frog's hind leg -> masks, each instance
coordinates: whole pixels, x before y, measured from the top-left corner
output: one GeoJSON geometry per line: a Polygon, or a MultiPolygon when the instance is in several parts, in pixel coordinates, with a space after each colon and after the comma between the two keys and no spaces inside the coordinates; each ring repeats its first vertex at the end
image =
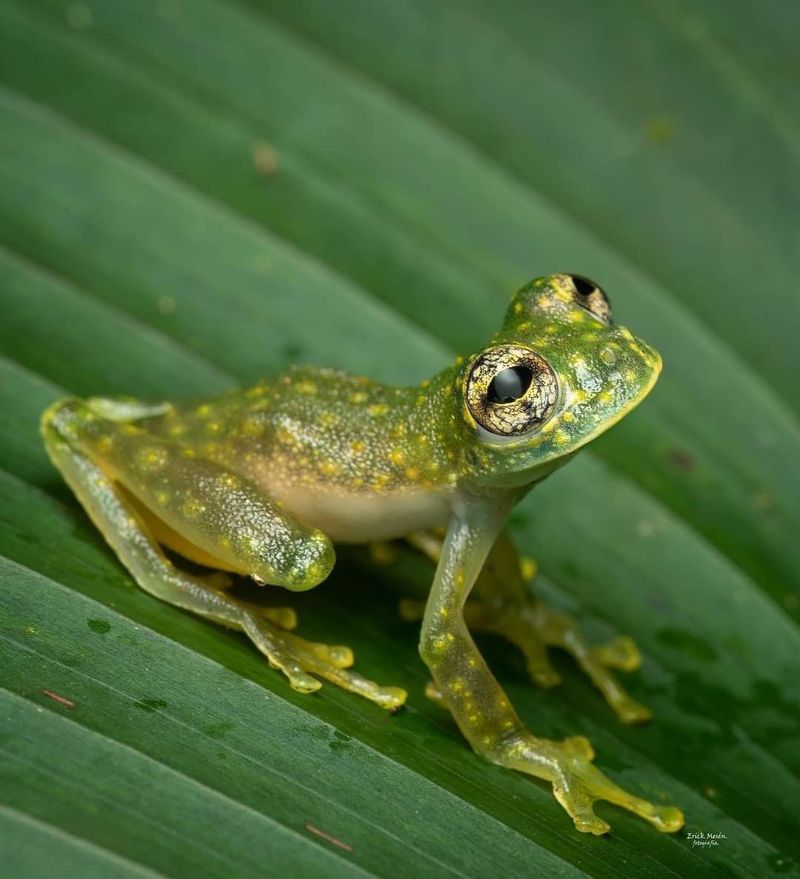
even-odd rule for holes
{"type": "MultiPolygon", "coordinates": [[[[531,595],[525,583],[535,575],[535,565],[527,559],[520,562],[509,536],[505,532],[498,539],[485,564],[476,584],[477,599],[469,599],[464,606],[464,620],[471,631],[492,633],[504,637],[523,652],[530,677],[539,686],[549,687],[560,683],[560,677],[548,659],[548,647],[558,647],[570,653],[624,723],[637,723],[649,720],[652,715],[650,709],[634,700],[617,681],[610,670],[634,671],[640,666],[641,658],[633,639],[623,636],[602,645],[591,646],[587,643],[577,622],[566,614],[549,610],[531,595]]],[[[409,542],[434,560],[438,560],[436,539],[427,534],[421,537],[413,534],[409,542]]],[[[407,619],[421,618],[423,605],[419,602],[403,601],[401,611],[407,619]]]]}
{"type": "MultiPolygon", "coordinates": [[[[187,534],[178,515],[168,524],[189,540],[226,513],[225,528],[235,535],[239,523],[230,508],[236,499],[218,490],[230,486],[231,474],[211,462],[183,457],[178,446],[146,436],[139,436],[134,425],[110,421],[81,400],[67,399],[54,404],[42,416],[42,433],[50,457],[117,555],[143,590],[167,602],[247,634],[274,667],[281,669],[295,689],[308,693],[322,686],[314,674],[392,710],[403,703],[406,693],[398,688],[382,687],[347,669],[354,661],[350,648],[309,642],[286,630],[296,622],[293,611],[282,608],[268,608],[236,599],[226,592],[226,575],[215,573],[205,577],[189,574],[172,563],[155,538],[139,503],[132,502],[132,493],[155,515],[185,487],[187,492],[179,504],[192,503],[183,512],[196,527],[187,534]],[[149,477],[163,470],[172,474],[162,483],[149,477]],[[157,499],[159,491],[168,492],[170,497],[157,499]]],[[[312,567],[319,557],[320,539],[310,553],[301,546],[307,532],[243,480],[238,490],[248,493],[249,506],[244,507],[245,515],[273,535],[278,531],[295,539],[283,556],[263,564],[276,571],[290,588],[308,588],[328,573],[312,567]],[[301,575],[299,561],[308,562],[305,579],[301,575]]],[[[255,550],[248,542],[249,550],[236,557],[228,569],[246,572],[255,550]]],[[[218,550],[213,541],[200,539],[201,548],[216,559],[218,550]]],[[[248,528],[246,537],[259,533],[248,528]]]]}

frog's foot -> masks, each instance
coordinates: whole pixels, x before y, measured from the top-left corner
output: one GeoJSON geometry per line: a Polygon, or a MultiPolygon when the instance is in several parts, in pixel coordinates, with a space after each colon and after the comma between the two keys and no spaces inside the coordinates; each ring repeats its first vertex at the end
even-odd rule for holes
{"type": "MultiPolygon", "coordinates": [[[[559,647],[569,652],[600,691],[621,720],[626,723],[642,723],[653,717],[650,709],[633,699],[608,670],[615,669],[630,671],[637,669],[641,663],[641,656],[632,639],[626,636],[619,637],[601,645],[590,647],[586,642],[576,621],[565,614],[550,611],[539,603],[527,602],[522,606],[512,605],[497,606],[477,600],[468,600],[464,608],[464,618],[470,631],[494,633],[504,637],[520,649],[525,657],[528,673],[534,683],[543,687],[553,687],[562,680],[548,659],[548,647],[559,647]]],[[[424,603],[408,599],[400,602],[400,615],[409,622],[422,619],[424,603]]]]}
{"type": "Polygon", "coordinates": [[[349,647],[312,642],[287,631],[277,628],[285,622],[291,624],[282,628],[293,628],[296,623],[294,612],[287,608],[261,608],[251,605],[242,607],[241,627],[265,656],[273,668],[278,668],[285,674],[293,688],[301,692],[308,693],[318,690],[322,685],[315,675],[344,689],[358,694],[388,710],[395,710],[404,704],[407,694],[403,689],[396,687],[384,687],[350,670],[354,660],[353,653],[349,647]],[[287,616],[286,611],[291,611],[292,617],[287,616]]]}
{"type": "Polygon", "coordinates": [[[525,605],[507,624],[507,637],[515,643],[526,638],[526,631],[533,630],[538,638],[546,645],[561,648],[569,652],[598,689],[621,720],[626,723],[642,723],[651,719],[652,713],[650,709],[633,699],[617,681],[609,669],[618,669],[628,671],[636,670],[641,665],[641,656],[633,640],[626,636],[618,637],[604,644],[592,647],[588,645],[577,622],[566,614],[551,611],[538,602],[525,605]],[[515,632],[517,641],[509,632],[515,632]]]}
{"type": "Polygon", "coordinates": [[[675,832],[683,826],[685,816],[677,807],[653,804],[622,789],[592,764],[594,753],[589,740],[582,736],[575,736],[559,742],[536,738],[526,731],[522,730],[503,740],[487,755],[494,762],[551,781],[555,797],[572,818],[577,830],[598,835],[610,831],[610,826],[595,814],[593,806],[596,801],[603,800],[613,803],[638,815],[663,832],[675,832]]]}

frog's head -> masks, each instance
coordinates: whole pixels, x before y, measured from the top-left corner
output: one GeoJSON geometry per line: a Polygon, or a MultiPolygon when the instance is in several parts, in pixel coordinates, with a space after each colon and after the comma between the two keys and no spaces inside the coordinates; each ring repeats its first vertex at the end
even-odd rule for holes
{"type": "Polygon", "coordinates": [[[519,486],[534,482],[565,462],[572,454],[620,420],[648,395],[662,368],[660,355],[625,328],[613,325],[609,300],[597,284],[578,275],[556,274],[532,281],[514,297],[501,330],[490,345],[463,363],[456,382],[467,433],[466,470],[469,483],[487,486],[519,486]]]}

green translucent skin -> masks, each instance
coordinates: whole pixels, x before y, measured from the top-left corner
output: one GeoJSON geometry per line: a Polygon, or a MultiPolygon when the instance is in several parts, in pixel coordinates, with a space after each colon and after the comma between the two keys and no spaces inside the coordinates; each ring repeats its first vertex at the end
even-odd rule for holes
{"type": "MultiPolygon", "coordinates": [[[[581,736],[557,742],[537,738],[525,729],[477,649],[468,630],[498,632],[522,650],[533,682],[549,687],[559,680],[546,655],[552,645],[570,651],[623,722],[644,721],[650,714],[620,687],[610,669],[636,669],[640,658],[630,638],[590,647],[571,618],[551,612],[533,598],[527,582],[535,572],[532,562],[518,557],[504,529],[510,510],[532,486],[634,408],[652,388],[662,365],[658,354],[625,329],[610,325],[604,297],[587,280],[556,274],[533,281],[513,298],[502,327],[486,348],[461,359],[417,387],[390,387],[333,370],[301,367],[250,388],[191,404],[145,404],[135,400],[66,398],[43,413],[42,430],[48,452],[92,518],[140,586],[158,598],[244,632],[298,690],[313,692],[323,678],[393,710],[405,701],[405,691],[375,683],[353,672],[349,648],[310,642],[292,633],[297,617],[290,608],[268,609],[231,597],[230,572],[294,591],[315,587],[327,577],[335,561],[334,544],[406,539],[438,563],[427,604],[403,602],[405,616],[423,619],[419,650],[433,677],[427,693],[449,710],[473,748],[490,760],[549,781],[579,830],[603,834],[609,826],[594,814],[592,802],[603,798],[637,813],[663,831],[677,831],[684,819],[675,807],[653,805],[622,790],[593,766],[591,745],[581,736]],[[515,436],[481,426],[480,405],[492,395],[483,385],[473,388],[477,359],[486,352],[528,353],[544,366],[549,392],[541,422],[522,421],[515,436]],[[213,570],[203,577],[185,572],[164,554],[164,546],[213,570]]],[[[511,398],[500,400],[504,425],[515,411],[511,398]]]]}

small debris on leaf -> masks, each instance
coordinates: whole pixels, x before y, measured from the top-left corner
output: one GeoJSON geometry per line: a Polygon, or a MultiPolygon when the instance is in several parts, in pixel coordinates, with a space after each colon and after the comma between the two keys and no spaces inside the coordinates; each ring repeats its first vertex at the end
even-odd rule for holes
{"type": "Polygon", "coordinates": [[[56,702],[70,709],[75,709],[75,702],[67,698],[48,689],[42,688],[41,693],[56,702]]]}
{"type": "Polygon", "coordinates": [[[353,852],[353,847],[309,823],[305,823],[305,828],[311,833],[327,841],[333,845],[347,852],[353,852]]]}

